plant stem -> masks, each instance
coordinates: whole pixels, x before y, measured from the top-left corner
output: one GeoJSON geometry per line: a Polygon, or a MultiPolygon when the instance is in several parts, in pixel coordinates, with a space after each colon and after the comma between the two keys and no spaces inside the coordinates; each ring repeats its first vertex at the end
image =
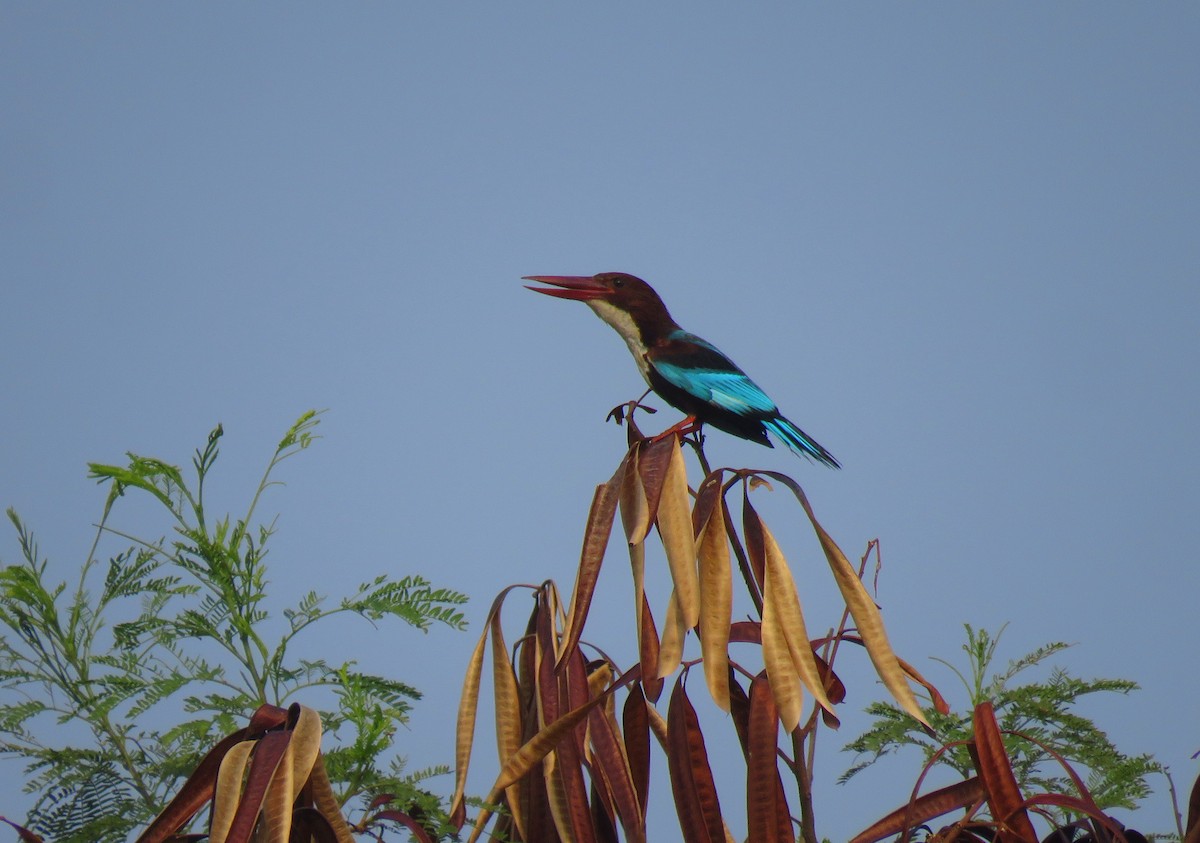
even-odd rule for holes
{"type": "Polygon", "coordinates": [[[801,829],[800,839],[806,843],[818,843],[819,838],[816,836],[814,807],[812,797],[812,780],[811,771],[805,758],[804,739],[801,735],[801,729],[795,729],[791,735],[795,765],[793,769],[793,773],[797,783],[797,789],[800,807],[801,829]]]}

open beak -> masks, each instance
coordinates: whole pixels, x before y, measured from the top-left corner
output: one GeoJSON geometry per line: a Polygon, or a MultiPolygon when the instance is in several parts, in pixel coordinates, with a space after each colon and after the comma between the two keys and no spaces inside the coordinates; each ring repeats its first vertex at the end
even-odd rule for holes
{"type": "Polygon", "coordinates": [[[527,288],[536,292],[560,298],[585,301],[603,298],[611,295],[612,291],[604,284],[592,277],[570,276],[527,276],[522,279],[549,284],[558,289],[527,286],[527,288]]]}

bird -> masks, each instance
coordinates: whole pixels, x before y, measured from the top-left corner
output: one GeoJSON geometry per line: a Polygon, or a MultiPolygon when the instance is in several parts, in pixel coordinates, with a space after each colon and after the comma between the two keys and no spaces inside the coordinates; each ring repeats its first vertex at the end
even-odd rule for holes
{"type": "Polygon", "coordinates": [[[704,423],[729,434],[773,448],[769,433],[797,454],[833,468],[841,468],[839,462],[818,442],[781,414],[776,404],[752,379],[715,345],[683,329],[672,317],[658,293],[643,279],[623,272],[606,272],[591,276],[527,275],[521,279],[551,286],[526,288],[553,297],[582,301],[624,339],[650,389],[688,417],[662,434],[699,432],[704,423]]]}

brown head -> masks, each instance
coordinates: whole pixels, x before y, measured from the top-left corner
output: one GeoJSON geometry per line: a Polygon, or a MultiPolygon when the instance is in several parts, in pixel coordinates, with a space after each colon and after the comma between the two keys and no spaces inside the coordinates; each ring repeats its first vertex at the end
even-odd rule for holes
{"type": "Polygon", "coordinates": [[[642,279],[626,273],[608,272],[590,276],[528,276],[523,279],[553,285],[549,287],[527,287],[537,292],[556,297],[583,301],[625,338],[632,348],[637,344],[644,348],[678,328],[658,294],[642,279]]]}

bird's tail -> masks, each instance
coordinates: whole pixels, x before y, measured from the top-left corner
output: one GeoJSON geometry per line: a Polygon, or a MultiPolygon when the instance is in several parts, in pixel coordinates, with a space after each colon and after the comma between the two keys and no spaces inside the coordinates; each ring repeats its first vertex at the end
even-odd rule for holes
{"type": "Polygon", "coordinates": [[[763,422],[767,429],[779,439],[791,450],[799,455],[806,456],[835,469],[841,467],[837,460],[818,443],[784,417],[780,416],[763,422]]]}

